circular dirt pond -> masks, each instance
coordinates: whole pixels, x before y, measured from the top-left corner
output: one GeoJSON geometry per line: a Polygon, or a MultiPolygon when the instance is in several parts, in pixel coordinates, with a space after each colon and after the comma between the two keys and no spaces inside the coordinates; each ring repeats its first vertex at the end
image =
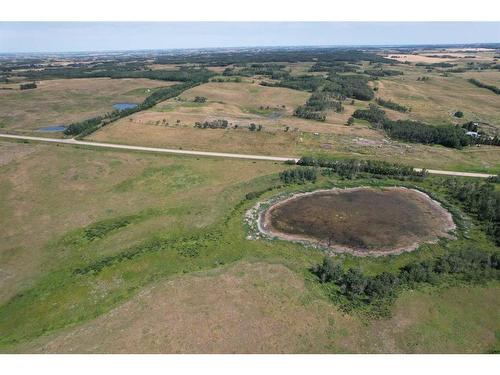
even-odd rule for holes
{"type": "Polygon", "coordinates": [[[385,255],[415,250],[421,243],[435,242],[441,237],[450,237],[449,231],[455,229],[452,217],[440,204],[418,190],[403,188],[394,188],[376,189],[364,188],[322,190],[310,193],[297,194],[272,205],[259,215],[259,230],[267,235],[288,240],[312,243],[339,252],[347,252],[357,255],[385,255]]]}

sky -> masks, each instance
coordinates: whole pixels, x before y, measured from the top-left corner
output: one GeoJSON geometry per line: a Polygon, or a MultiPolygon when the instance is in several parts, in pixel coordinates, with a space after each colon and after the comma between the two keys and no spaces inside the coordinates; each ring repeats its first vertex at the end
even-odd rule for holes
{"type": "Polygon", "coordinates": [[[366,45],[456,44],[477,43],[500,43],[500,22],[408,22],[402,23],[380,22],[192,22],[0,22],[0,53],[27,52],[66,52],[165,49],[263,46],[366,45]]]}

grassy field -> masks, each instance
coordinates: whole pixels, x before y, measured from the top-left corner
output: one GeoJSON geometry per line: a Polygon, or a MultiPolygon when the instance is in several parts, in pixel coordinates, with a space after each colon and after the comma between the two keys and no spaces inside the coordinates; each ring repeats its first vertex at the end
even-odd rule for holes
{"type": "Polygon", "coordinates": [[[122,102],[141,103],[143,99],[149,95],[154,88],[171,85],[171,82],[162,82],[145,79],[119,79],[97,78],[86,78],[82,79],[59,79],[37,82],[38,88],[31,90],[19,90],[19,84],[3,84],[2,87],[12,87],[14,90],[0,90],[0,127],[2,131],[32,132],[39,128],[55,125],[67,125],[75,121],[79,121],[114,110],[111,105],[122,102]]]}
{"type": "MultiPolygon", "coordinates": [[[[0,150],[4,163],[0,170],[2,178],[0,186],[1,200],[0,230],[1,234],[0,253],[2,268],[0,275],[0,302],[4,302],[22,289],[27,287],[43,272],[66,262],[68,253],[64,251],[64,244],[56,244],[59,238],[76,228],[82,228],[100,220],[138,214],[132,233],[126,227],[107,240],[87,243],[95,250],[85,250],[85,257],[111,254],[127,244],[132,244],[165,226],[176,226],[187,224],[194,227],[203,226],[213,222],[219,216],[213,208],[222,203],[218,201],[218,194],[227,186],[263,173],[270,173],[280,167],[273,164],[220,160],[209,160],[185,159],[179,165],[174,158],[165,158],[153,155],[132,154],[41,145],[32,145],[1,142],[0,150]],[[185,204],[194,205],[186,209],[185,204]]],[[[72,254],[78,258],[84,254],[72,254]]]]}
{"type": "Polygon", "coordinates": [[[473,77],[477,79],[492,83],[500,76],[499,72],[489,72],[454,74],[449,77],[444,77],[436,73],[427,73],[423,68],[414,67],[404,70],[405,75],[381,79],[375,84],[378,88],[377,96],[388,99],[411,108],[411,112],[402,115],[397,112],[390,111],[393,118],[408,118],[428,122],[435,125],[461,123],[468,121],[488,122],[490,128],[500,131],[500,103],[496,94],[487,90],[479,88],[467,82],[467,78],[473,77]],[[430,81],[416,81],[419,76],[430,76],[430,81]],[[453,116],[456,111],[464,112],[464,117],[460,119],[453,116]]]}
{"type": "MultiPolygon", "coordinates": [[[[458,227],[455,239],[423,244],[416,251],[383,257],[356,257],[348,253],[332,255],[346,267],[358,267],[368,276],[397,271],[411,262],[420,262],[465,249],[475,249],[490,253],[499,250],[478,224],[447,200],[444,188],[445,177],[429,177],[421,181],[404,181],[363,174],[352,180],[319,173],[317,183],[283,185],[278,173],[291,166],[274,162],[152,154],[61,145],[0,141],[0,352],[7,353],[387,353],[483,353],[500,351],[500,281],[477,283],[444,277],[436,286],[421,283],[400,291],[383,317],[365,309],[350,310],[309,270],[323,260],[325,251],[285,240],[256,238],[244,215],[250,208],[277,195],[331,188],[407,186],[420,188],[451,209],[458,227]]],[[[368,107],[369,102],[345,100],[343,113],[328,112],[325,123],[293,117],[294,109],[308,101],[310,92],[258,85],[262,77],[246,77],[240,82],[213,82],[201,84],[176,97],[102,127],[86,138],[94,141],[186,149],[295,157],[306,155],[383,160],[432,169],[500,173],[499,147],[473,146],[461,150],[395,141],[360,119],[351,126],[345,124],[356,109],[368,107]],[[229,121],[228,129],[199,129],[194,123],[223,119],[229,121]],[[249,131],[251,122],[264,127],[259,131],[249,131]],[[207,102],[194,102],[201,95],[207,102]]],[[[437,68],[430,72],[414,63],[449,61],[463,65],[470,61],[492,61],[493,52],[477,51],[475,60],[462,51],[428,51],[403,57],[412,63],[388,68],[402,70],[405,75],[384,77],[369,83],[378,89],[374,95],[411,107],[409,114],[387,110],[389,118],[421,120],[437,126],[479,120],[488,131],[500,131],[500,105],[496,94],[468,83],[468,77],[499,86],[499,73],[490,70],[444,75],[437,68]],[[450,53],[461,59],[424,56],[450,53]],[[457,110],[465,112],[462,120],[452,116],[457,110]]],[[[18,84],[0,84],[16,90],[0,90],[0,131],[31,133],[44,126],[69,123],[111,111],[115,102],[139,103],[156,88],[174,83],[140,79],[91,78],[42,80],[34,90],[18,90],[18,84]]],[[[283,63],[292,75],[307,74],[313,63],[283,63]]],[[[151,64],[149,69],[178,70],[179,64],[151,64]]],[[[225,66],[207,68],[221,75],[225,66]]],[[[310,209],[302,206],[298,219],[310,209]]],[[[399,215],[399,222],[412,222],[399,215]]],[[[365,61],[360,70],[371,68],[365,61]]],[[[366,217],[359,213],[360,226],[366,217]]]]}
{"type": "MultiPolygon", "coordinates": [[[[248,240],[243,222],[244,212],[257,201],[244,199],[246,193],[266,189],[280,182],[276,173],[286,167],[282,164],[205,158],[161,156],[49,145],[1,144],[6,153],[17,147],[16,158],[5,158],[1,168],[2,236],[2,302],[0,306],[0,351],[5,352],[286,352],[486,352],[498,346],[499,317],[491,313],[498,308],[498,284],[478,286],[458,285],[405,292],[397,301],[390,319],[374,319],[354,313],[344,314],[327,297],[308,269],[323,258],[322,251],[283,241],[248,240]]],[[[435,256],[445,251],[441,244],[424,246],[416,252],[388,258],[361,259],[343,255],[342,259],[349,265],[359,264],[367,274],[393,269],[409,262],[435,256]]],[[[381,184],[393,185],[399,182],[363,179],[350,181],[321,179],[316,185],[286,187],[264,193],[262,200],[280,192],[319,188],[332,183],[342,186],[381,184]]],[[[473,226],[467,237],[446,244],[449,249],[471,246],[492,250],[492,244],[473,226]]],[[[423,185],[431,187],[433,178],[423,185]]]]}
{"type": "Polygon", "coordinates": [[[357,316],[345,315],[308,288],[302,277],[282,264],[240,261],[229,266],[170,279],[147,288],[130,300],[93,321],[38,340],[34,343],[21,346],[18,350],[39,353],[278,353],[420,353],[487,352],[495,344],[499,323],[490,312],[498,307],[500,286],[456,288],[441,290],[426,290],[407,293],[398,300],[391,319],[369,322],[357,316]]]}
{"type": "MultiPolygon", "coordinates": [[[[330,112],[325,123],[293,117],[293,110],[307,100],[309,93],[289,89],[260,86],[256,83],[212,83],[198,86],[183,93],[179,98],[165,101],[150,109],[122,119],[92,134],[88,139],[105,142],[211,151],[287,156],[298,156],[308,153],[324,153],[343,157],[349,156],[391,161],[395,160],[420,167],[466,171],[500,172],[500,153],[493,147],[472,147],[461,150],[415,144],[407,144],[387,139],[384,133],[370,128],[366,122],[356,120],[353,126],[346,126],[347,119],[356,109],[367,107],[368,103],[359,101],[344,103],[345,111],[341,113],[330,112]],[[196,122],[212,121],[225,118],[230,124],[228,130],[194,128],[196,122]],[[264,125],[261,132],[251,132],[247,129],[250,123],[264,125]],[[207,103],[197,103],[192,100],[197,96],[207,97],[207,103]]],[[[494,94],[474,86],[461,77],[441,77],[435,74],[430,81],[418,82],[417,77],[425,73],[424,68],[400,67],[411,71],[402,76],[381,79],[374,84],[379,87],[377,96],[411,106],[413,110],[408,114],[387,110],[390,117],[431,121],[436,124],[459,122],[452,114],[459,109],[465,112],[464,122],[469,119],[495,121],[500,111],[494,94]],[[462,101],[464,92],[470,93],[470,101],[462,101]]]]}

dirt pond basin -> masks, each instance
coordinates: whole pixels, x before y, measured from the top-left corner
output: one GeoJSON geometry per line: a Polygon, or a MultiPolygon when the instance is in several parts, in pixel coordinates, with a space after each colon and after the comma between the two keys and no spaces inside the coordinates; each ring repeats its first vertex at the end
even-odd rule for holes
{"type": "Polygon", "coordinates": [[[440,238],[450,238],[455,226],[451,214],[437,202],[421,191],[399,187],[379,189],[364,187],[357,188],[322,190],[294,195],[274,203],[260,213],[258,227],[265,236],[312,244],[330,249],[335,252],[346,252],[356,255],[386,255],[415,250],[420,244],[437,242],[440,238]]]}

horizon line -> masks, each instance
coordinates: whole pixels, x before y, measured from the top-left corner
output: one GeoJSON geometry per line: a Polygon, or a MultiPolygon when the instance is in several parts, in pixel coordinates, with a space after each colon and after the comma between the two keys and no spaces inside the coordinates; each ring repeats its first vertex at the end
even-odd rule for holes
{"type": "Polygon", "coordinates": [[[236,46],[206,47],[193,47],[161,48],[135,49],[122,49],[110,50],[106,49],[100,50],[71,50],[49,51],[34,51],[0,52],[0,56],[13,55],[17,55],[70,54],[108,53],[143,52],[157,52],[180,51],[189,51],[216,50],[239,49],[278,48],[357,48],[368,47],[380,48],[385,47],[389,48],[406,47],[425,47],[429,46],[434,47],[463,46],[496,45],[495,48],[500,47],[500,42],[486,42],[462,43],[427,43],[391,44],[340,44],[324,45],[318,44],[312,45],[296,45],[292,44],[274,45],[258,45],[236,46]]]}

